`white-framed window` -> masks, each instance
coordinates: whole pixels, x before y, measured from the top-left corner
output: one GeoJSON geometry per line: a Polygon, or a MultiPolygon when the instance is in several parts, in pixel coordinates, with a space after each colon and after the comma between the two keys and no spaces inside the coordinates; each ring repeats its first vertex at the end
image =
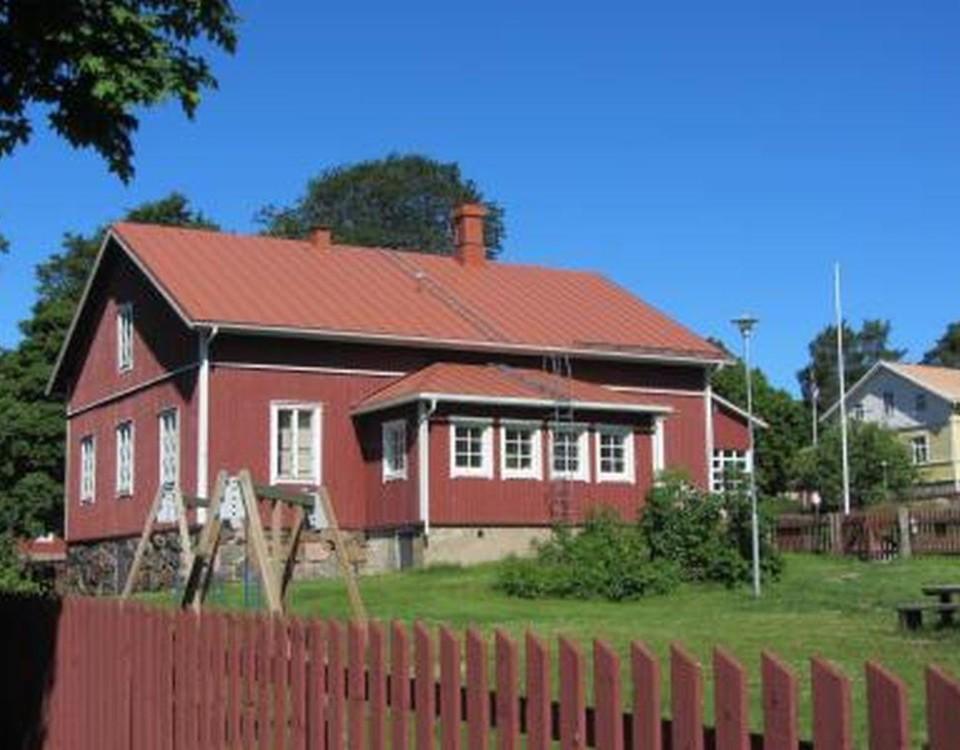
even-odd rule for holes
{"type": "Polygon", "coordinates": [[[95,501],[96,479],[96,444],[94,435],[87,435],[80,440],[80,502],[85,503],[91,503],[95,501]]]}
{"type": "Polygon", "coordinates": [[[452,477],[476,477],[489,478],[493,476],[492,466],[493,462],[492,421],[488,419],[466,418],[456,417],[450,419],[450,468],[452,477]]]}
{"type": "Polygon", "coordinates": [[[748,473],[750,469],[750,464],[747,452],[734,449],[719,449],[713,451],[712,464],[712,485],[711,490],[716,493],[737,489],[744,474],[748,473]]]}
{"type": "Polygon", "coordinates": [[[271,404],[271,483],[298,483],[319,484],[321,480],[320,433],[321,410],[319,404],[276,402],[271,404]]]}
{"type": "Polygon", "coordinates": [[[865,410],[864,406],[862,402],[857,402],[853,407],[852,414],[852,418],[857,421],[864,421],[865,417],[865,410]]]}
{"type": "Polygon", "coordinates": [[[885,416],[892,416],[895,409],[895,395],[892,391],[887,391],[882,393],[884,412],[885,416]]]}
{"type": "Polygon", "coordinates": [[[927,434],[911,437],[911,447],[913,464],[924,464],[929,462],[929,442],[927,434]]]}
{"type": "Polygon", "coordinates": [[[925,412],[927,408],[927,399],[925,393],[920,392],[915,395],[915,411],[919,413],[925,412]]]}
{"type": "Polygon", "coordinates": [[[405,420],[397,420],[383,423],[382,428],[382,475],[383,481],[406,479],[407,475],[406,426],[405,420]]]}
{"type": "Polygon", "coordinates": [[[123,303],[117,307],[117,362],[118,370],[122,372],[133,368],[133,346],[134,342],[133,309],[132,303],[123,303]]]}
{"type": "Polygon", "coordinates": [[[663,418],[654,418],[653,422],[652,445],[652,464],[654,478],[666,468],[665,453],[665,423],[663,418]]]}
{"type": "Polygon", "coordinates": [[[580,481],[589,481],[589,466],[588,433],[586,426],[582,425],[553,425],[551,429],[550,478],[568,479],[580,481]]]}
{"type": "Polygon", "coordinates": [[[598,482],[622,482],[633,483],[635,479],[634,445],[633,430],[628,426],[604,425],[598,425],[596,429],[596,474],[598,482]]]}
{"type": "Polygon", "coordinates": [[[134,429],[132,421],[125,421],[116,426],[116,495],[121,496],[127,496],[133,494],[134,480],[134,429]]]}
{"type": "Polygon", "coordinates": [[[501,476],[505,479],[542,479],[542,430],[539,422],[505,420],[501,420],[500,432],[501,438],[501,476]]]}
{"type": "Polygon", "coordinates": [[[179,486],[180,447],[179,436],[179,416],[176,408],[172,408],[161,411],[158,418],[159,430],[159,459],[160,485],[164,488],[171,488],[179,486]]]}

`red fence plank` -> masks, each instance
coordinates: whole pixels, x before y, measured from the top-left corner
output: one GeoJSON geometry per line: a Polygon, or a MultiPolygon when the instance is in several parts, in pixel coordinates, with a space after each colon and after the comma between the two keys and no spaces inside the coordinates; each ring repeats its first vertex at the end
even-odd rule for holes
{"type": "Polygon", "coordinates": [[[364,624],[355,620],[348,623],[348,660],[349,664],[347,685],[348,691],[348,714],[349,720],[348,747],[352,750],[364,750],[365,744],[365,719],[366,707],[365,684],[366,629],[364,624]]]}
{"type": "Polygon", "coordinates": [[[390,695],[391,713],[391,750],[407,750],[409,742],[408,732],[410,703],[410,651],[408,634],[404,623],[394,621],[391,626],[391,668],[390,695]]]}
{"type": "Polygon", "coordinates": [[[658,660],[650,649],[641,641],[632,641],[631,646],[631,675],[634,693],[632,724],[633,739],[632,750],[662,750],[662,733],[660,679],[660,668],[658,660]]]}
{"type": "Polygon", "coordinates": [[[287,714],[288,680],[288,649],[287,622],[279,617],[274,617],[271,624],[272,628],[272,664],[271,677],[273,696],[273,708],[272,712],[273,730],[273,750],[287,750],[287,736],[288,718],[287,714]]]}
{"type": "Polygon", "coordinates": [[[550,660],[549,651],[545,643],[533,633],[528,630],[525,641],[526,669],[526,691],[527,695],[526,710],[527,750],[548,750],[552,744],[552,727],[550,677],[550,660]]]}
{"type": "Polygon", "coordinates": [[[327,750],[343,750],[345,736],[345,708],[346,696],[344,638],[344,627],[336,621],[332,620],[327,623],[327,693],[328,697],[327,728],[327,750]]]}
{"type": "Polygon", "coordinates": [[[946,750],[956,748],[960,737],[960,683],[941,668],[931,665],[926,670],[925,676],[926,688],[926,711],[929,745],[930,750],[946,750]]]}
{"type": "Polygon", "coordinates": [[[384,750],[386,746],[387,686],[387,671],[386,667],[387,649],[386,635],[384,627],[381,622],[371,621],[368,625],[369,651],[369,692],[370,714],[370,750],[384,750]]]}
{"type": "Polygon", "coordinates": [[[246,750],[254,750],[257,746],[256,740],[257,694],[257,665],[259,660],[257,654],[258,646],[259,618],[247,617],[244,624],[244,633],[245,651],[243,680],[244,708],[242,717],[243,745],[246,750]]]}
{"type": "Polygon", "coordinates": [[[225,730],[227,742],[227,746],[236,750],[241,747],[242,737],[240,728],[241,722],[241,677],[243,646],[241,639],[242,627],[241,621],[236,616],[230,615],[225,618],[226,626],[225,646],[226,654],[226,725],[225,730]]]}
{"type": "Polygon", "coordinates": [[[257,697],[256,701],[257,731],[257,746],[262,750],[270,750],[272,741],[270,721],[271,710],[270,697],[270,687],[272,667],[271,619],[262,615],[257,617],[257,697]]]}
{"type": "Polygon", "coordinates": [[[297,618],[290,621],[289,627],[290,649],[290,716],[291,720],[290,745],[293,750],[307,750],[306,718],[307,680],[306,647],[303,623],[297,618]]]}
{"type": "Polygon", "coordinates": [[[673,750],[703,750],[703,696],[702,669],[699,663],[678,644],[671,644],[670,651],[671,675],[671,730],[673,750]]]}
{"type": "Polygon", "coordinates": [[[798,701],[797,682],[791,670],[772,653],[763,652],[761,659],[762,687],[762,701],[764,720],[764,750],[796,750],[798,743],[797,710],[798,701]]]}
{"type": "Polygon", "coordinates": [[[440,684],[441,744],[442,750],[460,750],[461,695],[461,678],[460,645],[456,634],[446,627],[440,627],[440,684]]]}
{"type": "Polygon", "coordinates": [[[620,660],[610,645],[600,640],[595,640],[593,650],[596,747],[600,750],[623,750],[623,730],[620,675],[620,660]]]}
{"type": "Polygon", "coordinates": [[[909,745],[909,725],[906,687],[900,679],[874,662],[868,662],[866,666],[866,674],[868,709],[869,743],[870,750],[906,750],[909,745]]]}
{"type": "Polygon", "coordinates": [[[496,706],[496,719],[498,746],[499,750],[516,750],[519,745],[520,715],[519,710],[519,654],[516,642],[503,631],[498,629],[495,634],[495,650],[497,689],[496,706]]]}
{"type": "Polygon", "coordinates": [[[849,679],[829,663],[819,658],[813,658],[811,662],[811,676],[813,696],[813,739],[816,750],[848,750],[852,747],[851,726],[851,692],[849,679]]]}
{"type": "Polygon", "coordinates": [[[586,747],[585,702],[584,687],[584,662],[582,652],[576,643],[564,637],[560,637],[559,642],[560,725],[560,742],[561,750],[581,750],[586,747]]]}
{"type": "Polygon", "coordinates": [[[471,628],[466,635],[466,659],[468,742],[468,750],[488,750],[489,741],[490,705],[488,677],[487,648],[486,640],[480,632],[471,628]]]}
{"type": "Polygon", "coordinates": [[[417,750],[428,750],[434,746],[435,713],[435,694],[433,646],[430,633],[422,623],[418,622],[414,625],[415,696],[417,750]]]}
{"type": "Polygon", "coordinates": [[[307,710],[307,736],[309,750],[324,750],[326,743],[325,705],[327,700],[326,679],[326,657],[327,635],[323,623],[317,620],[310,623],[308,633],[309,660],[307,710]]]}
{"type": "Polygon", "coordinates": [[[749,750],[749,729],[747,683],[747,674],[741,664],[724,650],[716,648],[713,655],[714,683],[714,710],[716,730],[716,750],[749,750]]]}

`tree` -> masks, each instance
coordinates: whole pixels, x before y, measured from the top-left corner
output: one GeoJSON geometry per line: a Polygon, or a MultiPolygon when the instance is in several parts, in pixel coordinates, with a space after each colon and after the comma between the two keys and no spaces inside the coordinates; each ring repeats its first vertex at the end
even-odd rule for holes
{"type": "MultiPolygon", "coordinates": [[[[768,429],[755,430],[757,479],[759,491],[767,495],[776,495],[787,491],[790,486],[792,468],[797,452],[809,442],[807,438],[810,432],[808,411],[802,402],[795,399],[786,391],[772,386],[764,373],[758,369],[752,369],[752,380],[754,413],[770,425],[768,429]]],[[[717,394],[746,410],[746,370],[741,360],[734,364],[717,370],[711,380],[713,389],[717,394]]]]}
{"type": "Polygon", "coordinates": [[[924,355],[923,364],[960,368],[960,321],[949,324],[943,336],[936,342],[935,346],[924,355]]]}
{"type": "MultiPolygon", "coordinates": [[[[907,447],[895,433],[876,424],[852,421],[848,425],[848,436],[851,503],[856,507],[865,507],[897,498],[916,481],[916,471],[907,447]]],[[[841,448],[841,433],[838,425],[834,425],[821,434],[818,446],[805,448],[798,454],[794,470],[799,488],[819,491],[827,508],[838,509],[842,506],[843,496],[841,448]]]]}
{"type": "Polygon", "coordinates": [[[8,155],[18,146],[28,142],[33,132],[31,104],[47,108],[50,127],[75,147],[94,148],[125,183],[131,179],[134,171],[132,137],[139,124],[134,108],[150,107],[172,99],[178,100],[187,116],[193,118],[203,90],[217,86],[209,64],[197,48],[217,47],[232,54],[236,45],[235,27],[239,21],[228,0],[0,0],[0,49],[3,61],[0,73],[0,156],[8,155]]]}
{"type": "MultiPolygon", "coordinates": [[[[22,339],[17,348],[0,354],[0,529],[19,535],[35,535],[47,530],[58,530],[62,519],[64,419],[62,403],[45,395],[46,385],[106,229],[101,228],[89,235],[67,233],[64,237],[62,252],[53,255],[36,268],[38,298],[30,318],[20,324],[22,339]]],[[[205,227],[214,226],[203,214],[193,210],[184,196],[175,193],[159,201],[147,203],[128,212],[126,219],[140,222],[205,227]]]]}
{"type": "Polygon", "coordinates": [[[454,248],[451,215],[456,205],[466,202],[484,203],[489,211],[485,224],[485,240],[489,255],[495,256],[501,250],[504,237],[503,209],[494,202],[484,200],[483,194],[474,182],[463,177],[457,163],[444,163],[419,155],[390,155],[385,158],[329,168],[308,183],[305,195],[289,208],[267,207],[260,212],[259,218],[268,235],[302,238],[318,226],[330,227],[336,241],[347,244],[417,250],[425,253],[450,254],[454,248]]]}
{"type": "MultiPolygon", "coordinates": [[[[891,325],[888,320],[864,320],[860,330],[855,330],[844,321],[843,327],[845,377],[848,387],[856,382],[878,361],[900,361],[907,350],[891,348],[889,344],[891,325]]],[[[839,379],[836,348],[836,326],[827,326],[818,333],[808,346],[810,363],[796,374],[805,401],[808,405],[814,402],[813,382],[818,390],[816,401],[820,414],[839,399],[839,379]]]]}

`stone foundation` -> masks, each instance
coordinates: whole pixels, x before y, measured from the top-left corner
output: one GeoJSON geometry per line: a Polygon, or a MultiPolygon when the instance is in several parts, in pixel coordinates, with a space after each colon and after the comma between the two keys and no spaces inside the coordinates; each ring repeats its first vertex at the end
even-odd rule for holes
{"type": "Polygon", "coordinates": [[[521,556],[532,554],[534,542],[547,540],[551,534],[551,529],[543,527],[490,527],[435,527],[431,529],[424,553],[424,561],[427,565],[438,564],[457,564],[468,565],[499,560],[512,554],[521,556]]]}
{"type": "MultiPolygon", "coordinates": [[[[65,578],[65,586],[68,591],[91,595],[112,595],[121,593],[140,538],[130,537],[96,542],[71,544],[68,548],[65,578]]],[[[155,533],[148,545],[141,564],[137,590],[155,591],[170,588],[175,584],[179,572],[181,547],[179,537],[175,532],[155,533]]]]}

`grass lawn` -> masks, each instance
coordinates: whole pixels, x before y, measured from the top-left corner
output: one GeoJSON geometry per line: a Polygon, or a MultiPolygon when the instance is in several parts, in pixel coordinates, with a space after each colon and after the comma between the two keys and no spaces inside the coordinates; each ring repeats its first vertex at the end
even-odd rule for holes
{"type": "MultiPolygon", "coordinates": [[[[529,601],[507,597],[491,589],[497,567],[440,568],[362,578],[360,588],[372,618],[449,624],[458,628],[474,625],[489,631],[498,626],[520,637],[528,627],[553,640],[560,633],[580,638],[587,654],[593,637],[608,639],[624,654],[631,639],[642,639],[665,659],[671,641],[680,641],[702,661],[707,679],[706,714],[712,723],[711,648],[719,644],[737,655],[751,673],[752,728],[760,729],[759,660],[761,649],[771,649],[794,667],[802,685],[801,736],[809,737],[809,656],[822,655],[839,665],[853,680],[856,733],[864,745],[865,700],[864,661],[874,659],[903,677],[910,689],[913,734],[918,738],[926,733],[923,706],[923,667],[933,661],[960,676],[960,628],[943,632],[933,627],[908,635],[898,631],[894,604],[921,598],[920,587],[926,583],[960,582],[960,559],[925,558],[887,563],[864,563],[845,559],[789,555],[783,579],[766,587],[762,600],[754,601],[747,588],[728,590],[711,586],[687,586],[672,594],[628,603],[558,600],[529,601]]],[[[347,617],[348,607],[342,581],[329,580],[296,583],[292,590],[292,611],[298,615],[347,617]]],[[[240,602],[238,590],[227,591],[227,604],[240,602]]]]}

